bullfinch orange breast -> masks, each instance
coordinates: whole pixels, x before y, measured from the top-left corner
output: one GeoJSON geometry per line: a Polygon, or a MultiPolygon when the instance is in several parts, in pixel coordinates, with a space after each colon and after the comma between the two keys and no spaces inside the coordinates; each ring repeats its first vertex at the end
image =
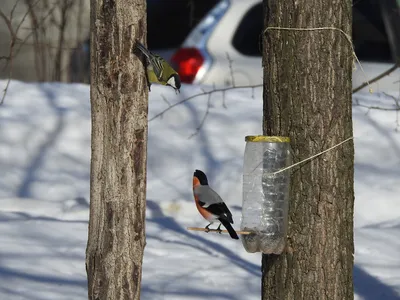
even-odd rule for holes
{"type": "Polygon", "coordinates": [[[219,222],[221,223],[218,228],[219,231],[221,224],[226,228],[230,235],[234,239],[239,239],[238,235],[232,226],[233,222],[232,215],[228,208],[220,196],[208,185],[208,181],[207,177],[204,172],[199,170],[195,170],[193,178],[193,192],[196,205],[199,212],[210,224],[204,228],[209,229],[209,226],[215,222],[219,222]]]}

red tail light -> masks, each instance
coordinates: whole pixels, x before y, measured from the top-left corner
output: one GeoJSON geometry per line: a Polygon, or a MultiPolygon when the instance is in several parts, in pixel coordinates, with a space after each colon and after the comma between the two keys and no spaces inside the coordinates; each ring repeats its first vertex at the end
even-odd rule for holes
{"type": "Polygon", "coordinates": [[[177,72],[178,72],[180,76],[181,82],[186,83],[192,83],[194,80],[197,73],[203,64],[204,60],[203,56],[198,49],[194,48],[181,48],[173,55],[171,60],[175,64],[177,68],[177,72]]]}

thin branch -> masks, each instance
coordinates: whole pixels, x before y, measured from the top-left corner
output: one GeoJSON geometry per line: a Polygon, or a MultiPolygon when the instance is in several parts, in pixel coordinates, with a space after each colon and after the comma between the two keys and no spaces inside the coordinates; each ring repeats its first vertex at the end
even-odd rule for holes
{"type": "Polygon", "coordinates": [[[14,18],[13,17],[13,15],[19,2],[20,2],[20,0],[16,0],[18,1],[15,1],[14,5],[11,10],[10,15],[10,19],[14,18]]]}
{"type": "MultiPolygon", "coordinates": [[[[35,12],[34,12],[32,0],[25,0],[25,2],[28,7],[29,14],[31,18],[31,23],[33,28],[32,33],[34,37],[34,57],[36,72],[37,78],[38,76],[39,81],[44,81],[43,75],[44,71],[40,69],[39,63],[40,57],[39,53],[41,49],[38,47],[37,43],[38,43],[40,39],[39,34],[39,21],[35,12]]],[[[45,69],[44,66],[43,69],[45,69]]]]}
{"type": "Polygon", "coordinates": [[[230,87],[218,89],[216,89],[198,94],[193,95],[178,102],[173,104],[172,105],[161,112],[150,118],[149,121],[150,122],[164,114],[166,112],[179,105],[187,102],[195,98],[206,95],[210,95],[219,92],[225,92],[229,90],[244,88],[255,88],[262,87],[262,83],[258,85],[248,86],[242,86],[230,87]]]}
{"type": "MultiPolygon", "coordinates": [[[[72,7],[73,2],[71,1],[65,1],[60,5],[59,10],[61,18],[61,19],[58,25],[59,33],[59,39],[54,64],[55,62],[55,65],[53,77],[56,81],[61,81],[62,67],[62,60],[64,52],[63,51],[63,45],[65,41],[65,33],[68,22],[68,20],[69,12],[72,7]]],[[[53,18],[55,20],[54,15],[53,18]]]]}
{"type": "Polygon", "coordinates": [[[7,17],[1,9],[0,10],[0,16],[4,21],[8,29],[11,36],[11,41],[16,40],[17,38],[16,34],[13,29],[11,21],[11,19],[7,17]]]}
{"type": "Polygon", "coordinates": [[[383,92],[384,95],[392,99],[393,99],[394,102],[397,109],[400,109],[400,103],[399,99],[394,96],[387,93],[383,92]]]}
{"type": "Polygon", "coordinates": [[[399,68],[400,64],[398,63],[397,63],[389,69],[372,79],[368,82],[365,82],[356,88],[352,90],[352,92],[353,94],[368,86],[386,76],[393,72],[398,68],[399,68]]]}
{"type": "Polygon", "coordinates": [[[206,112],[203,117],[203,118],[200,123],[196,130],[189,138],[190,139],[198,134],[203,126],[207,117],[209,113],[209,110],[211,106],[211,94],[208,95],[207,108],[206,112]]]}
{"type": "Polygon", "coordinates": [[[232,84],[233,87],[235,87],[234,73],[233,70],[233,61],[230,57],[228,51],[226,54],[229,65],[230,73],[232,84]]]}
{"type": "Polygon", "coordinates": [[[358,103],[353,104],[356,106],[358,106],[364,108],[366,108],[370,110],[374,110],[391,111],[400,111],[400,107],[388,108],[376,106],[370,106],[358,103]]]}
{"type": "Polygon", "coordinates": [[[162,98],[164,102],[166,102],[169,107],[171,107],[172,106],[170,102],[169,102],[165,96],[166,95],[161,94],[161,98],[162,98]]]}
{"type": "Polygon", "coordinates": [[[48,19],[51,21],[57,9],[63,1],[57,1],[51,4],[52,6],[46,5],[49,3],[44,2],[45,5],[44,10],[48,10],[46,14],[40,18],[34,8],[38,4],[40,0],[33,2],[33,0],[25,0],[25,2],[28,7],[28,11],[31,18],[32,29],[31,34],[33,34],[34,44],[34,49],[35,55],[34,55],[36,71],[37,76],[39,81],[44,81],[49,78],[48,73],[48,60],[54,60],[54,57],[51,52],[47,43],[41,43],[41,39],[46,37],[47,32],[46,21],[48,19]]]}
{"type": "Polygon", "coordinates": [[[395,107],[391,108],[384,107],[378,106],[373,106],[362,104],[360,102],[358,98],[354,99],[353,104],[355,106],[363,107],[368,109],[368,112],[365,114],[368,114],[369,110],[373,110],[392,111],[400,111],[400,101],[394,96],[383,92],[383,95],[392,99],[393,99],[395,107]]]}
{"type": "MultiPolygon", "coordinates": [[[[10,76],[7,80],[7,82],[5,88],[4,88],[2,97],[0,101],[0,105],[2,105],[4,102],[5,96],[6,98],[7,91],[9,87],[11,81],[11,77],[10,76]]],[[[10,72],[11,74],[11,71],[10,72]]]]}
{"type": "MultiPolygon", "coordinates": [[[[31,36],[32,32],[31,30],[31,34],[30,32],[21,43],[18,43],[20,39],[19,38],[16,42],[16,44],[19,44],[19,48],[14,52],[15,57],[19,53],[22,47],[29,38],[31,36]]],[[[16,32],[20,32],[19,31],[21,27],[23,23],[24,24],[26,18],[29,14],[30,12],[31,11],[27,10],[24,15],[17,27],[16,32]]],[[[37,0],[35,4],[34,2],[34,6],[36,6],[39,2],[41,0],[37,0]]]]}
{"type": "Polygon", "coordinates": [[[17,32],[13,30],[12,23],[12,17],[16,7],[18,3],[18,1],[16,1],[11,11],[9,19],[0,8],[0,16],[4,21],[5,22],[10,34],[10,43],[9,54],[8,58],[6,58],[2,57],[7,60],[7,63],[9,67],[9,74],[7,82],[5,87],[3,91],[3,94],[0,100],[0,105],[2,105],[6,96],[8,88],[9,87],[12,75],[12,71],[14,47],[15,43],[18,38],[17,36],[17,32]]]}
{"type": "Polygon", "coordinates": [[[399,113],[400,109],[400,103],[399,98],[397,98],[391,95],[385,93],[383,93],[387,96],[393,99],[394,102],[397,109],[396,114],[396,126],[395,131],[399,131],[400,125],[399,113]]]}
{"type": "Polygon", "coordinates": [[[396,122],[395,120],[396,126],[395,131],[399,131],[400,125],[399,113],[400,111],[400,100],[394,96],[383,92],[383,96],[384,95],[394,101],[394,107],[392,108],[388,108],[377,106],[370,106],[363,104],[361,104],[357,98],[353,100],[353,105],[356,106],[362,107],[367,109],[365,115],[368,115],[371,110],[391,111],[395,111],[396,113],[396,122]]]}
{"type": "MultiPolygon", "coordinates": [[[[226,230],[210,229],[194,227],[188,227],[187,230],[194,231],[201,231],[209,233],[207,232],[224,233],[230,233],[226,230]]],[[[236,233],[242,235],[246,235],[253,234],[253,232],[245,231],[236,231],[236,233]]]]}

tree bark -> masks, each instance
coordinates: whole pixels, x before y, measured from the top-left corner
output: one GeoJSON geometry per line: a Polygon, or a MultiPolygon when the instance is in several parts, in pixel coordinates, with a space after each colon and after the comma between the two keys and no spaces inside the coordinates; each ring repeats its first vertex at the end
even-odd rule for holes
{"type": "MultiPolygon", "coordinates": [[[[335,149],[293,169],[289,213],[289,226],[287,251],[278,256],[263,255],[262,264],[262,299],[282,299],[333,300],[353,299],[353,216],[354,194],[353,184],[354,150],[353,142],[349,141],[335,149]]],[[[339,143],[352,135],[352,46],[343,34],[335,29],[306,31],[266,30],[263,40],[264,52],[263,62],[264,70],[264,134],[290,136],[294,162],[300,161],[339,143]]],[[[286,1],[264,0],[265,27],[313,28],[320,27],[335,27],[342,30],[351,37],[352,13],[352,0],[328,0],[286,1]]]]}
{"type": "Polygon", "coordinates": [[[86,267],[88,279],[88,299],[140,299],[140,290],[143,254],[145,243],[145,234],[144,230],[145,220],[147,137],[148,90],[143,66],[139,59],[131,52],[136,39],[145,42],[146,32],[146,7],[145,0],[91,0],[91,93],[92,123],[91,191],[89,233],[86,254],[86,267]]]}

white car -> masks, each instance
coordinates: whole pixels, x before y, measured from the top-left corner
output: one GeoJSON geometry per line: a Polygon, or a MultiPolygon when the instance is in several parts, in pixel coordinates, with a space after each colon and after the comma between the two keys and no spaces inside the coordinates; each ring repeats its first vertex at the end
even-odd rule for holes
{"type": "MultiPolygon", "coordinates": [[[[240,86],[262,84],[263,80],[261,34],[263,27],[263,13],[262,0],[221,0],[189,35],[171,59],[181,77],[182,83],[201,84],[220,86],[240,86]]],[[[353,74],[353,88],[357,87],[364,82],[373,78],[390,68],[394,65],[394,57],[400,57],[399,50],[400,15],[396,0],[379,1],[363,0],[353,4],[353,41],[356,53],[361,62],[363,70],[357,64],[353,74]]],[[[399,89],[400,72],[398,68],[397,70],[372,85],[374,91],[399,89]]],[[[368,87],[363,90],[368,91],[368,87]]]]}

